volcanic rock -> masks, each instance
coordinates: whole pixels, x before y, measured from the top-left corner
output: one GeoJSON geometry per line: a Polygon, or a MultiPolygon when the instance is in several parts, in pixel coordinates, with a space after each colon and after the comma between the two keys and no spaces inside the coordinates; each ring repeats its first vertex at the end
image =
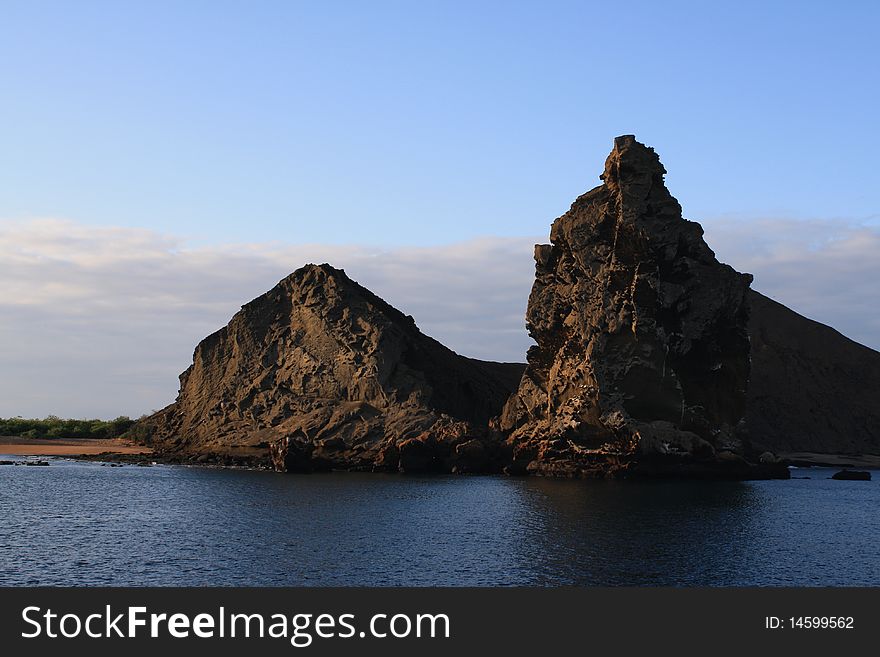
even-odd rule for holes
{"type": "Polygon", "coordinates": [[[752,362],[746,417],[749,439],[755,450],[766,449],[777,453],[796,452],[853,455],[880,454],[880,353],[847,338],[831,328],[807,318],[752,290],[749,296],[751,311],[749,326],[752,362]]]}
{"type": "Polygon", "coordinates": [[[867,471],[847,470],[841,470],[832,475],[832,479],[838,480],[861,481],[871,481],[871,473],[867,471]]]}
{"type": "Polygon", "coordinates": [[[568,476],[607,476],[639,473],[731,477],[788,476],[781,466],[752,466],[743,459],[744,447],[737,431],[745,412],[749,375],[748,294],[752,278],[718,262],[704,240],[701,225],[682,218],[680,205],[664,187],[665,170],[655,152],[628,135],[616,138],[601,178],[604,183],[583,195],[551,226],[550,245],[535,246],[536,278],[528,301],[527,328],[537,344],[527,352],[528,364],[518,390],[507,403],[497,426],[509,435],[507,442],[513,460],[512,471],[568,476]]]}
{"type": "Polygon", "coordinates": [[[284,471],[307,472],[330,469],[387,470],[409,472],[495,472],[580,477],[637,475],[717,478],[788,477],[785,464],[823,454],[847,455],[846,463],[864,463],[863,456],[880,453],[880,354],[749,289],[751,277],[717,261],[697,223],[682,219],[680,206],[663,185],[665,171],[655,152],[628,136],[617,138],[602,175],[603,184],[578,198],[552,226],[549,245],[535,246],[536,275],[527,310],[527,328],[537,344],[527,354],[528,365],[485,362],[460,356],[420,332],[413,320],[329,265],[306,265],[242,308],[225,327],[199,343],[192,366],[183,373],[177,402],[137,424],[131,436],[149,442],[166,460],[227,465],[265,463],[284,471]]]}
{"type": "Polygon", "coordinates": [[[338,270],[325,265],[306,265],[281,281],[276,287],[242,307],[229,324],[201,342],[195,350],[193,364],[180,376],[180,390],[176,402],[140,423],[160,455],[220,454],[270,459],[276,469],[299,472],[333,468],[447,472],[458,466],[468,471],[500,470],[501,464],[488,458],[499,450],[480,445],[491,442],[487,421],[498,413],[521,377],[524,365],[478,361],[458,355],[419,331],[413,319],[397,310],[338,270]]]}

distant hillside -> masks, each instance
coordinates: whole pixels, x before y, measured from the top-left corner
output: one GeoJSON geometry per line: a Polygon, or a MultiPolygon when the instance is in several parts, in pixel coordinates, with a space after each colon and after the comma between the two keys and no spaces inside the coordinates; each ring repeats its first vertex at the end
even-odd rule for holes
{"type": "Polygon", "coordinates": [[[880,353],[849,339],[830,327],[806,318],[757,292],[750,291],[751,317],[749,326],[752,362],[746,417],[752,442],[759,447],[763,446],[773,451],[800,451],[855,454],[859,453],[880,454],[880,353]]]}

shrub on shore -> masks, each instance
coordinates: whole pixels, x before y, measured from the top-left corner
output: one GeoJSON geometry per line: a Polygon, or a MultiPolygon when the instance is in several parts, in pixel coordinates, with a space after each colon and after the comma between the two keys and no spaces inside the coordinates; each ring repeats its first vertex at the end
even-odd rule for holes
{"type": "Polygon", "coordinates": [[[64,438],[71,439],[78,438],[93,439],[122,437],[136,422],[125,415],[112,420],[84,419],[63,419],[56,416],[49,416],[43,419],[27,419],[19,417],[11,418],[0,418],[0,436],[19,436],[25,438],[64,438]]]}

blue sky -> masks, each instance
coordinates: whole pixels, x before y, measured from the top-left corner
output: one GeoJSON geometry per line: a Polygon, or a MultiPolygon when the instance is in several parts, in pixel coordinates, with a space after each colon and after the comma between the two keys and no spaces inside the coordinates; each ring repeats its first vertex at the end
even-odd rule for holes
{"type": "Polygon", "coordinates": [[[480,235],[538,235],[579,194],[593,186],[614,135],[630,132],[657,149],[670,172],[668,182],[690,218],[708,220],[719,215],[870,219],[878,214],[877,191],[878,22],[880,2],[641,3],[575,2],[8,2],[0,19],[0,127],[0,218],[61,217],[92,224],[145,227],[179,234],[196,244],[246,240],[323,243],[440,244],[480,235]]]}
{"type": "Polygon", "coordinates": [[[239,307],[306,262],[330,261],[416,319],[422,329],[464,355],[521,362],[530,341],[524,329],[524,310],[533,276],[532,245],[547,238],[550,223],[580,194],[595,186],[615,135],[632,133],[657,150],[668,171],[667,184],[723,261],[756,275],[753,287],[875,349],[880,345],[880,182],[878,2],[450,2],[88,1],[4,0],[0,19],[0,416],[136,416],[172,402],[196,342],[225,323],[239,307]]]}

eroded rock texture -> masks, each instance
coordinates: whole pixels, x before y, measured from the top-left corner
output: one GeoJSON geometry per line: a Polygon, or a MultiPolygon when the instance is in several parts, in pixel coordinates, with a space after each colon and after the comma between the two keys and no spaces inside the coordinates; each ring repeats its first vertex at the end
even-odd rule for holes
{"type": "Polygon", "coordinates": [[[528,303],[527,328],[537,343],[527,354],[528,365],[519,388],[506,405],[499,426],[510,434],[507,444],[512,453],[512,471],[569,476],[594,476],[638,473],[751,476],[736,429],[744,414],[749,373],[748,294],[751,277],[718,262],[704,240],[701,225],[682,219],[680,206],[663,185],[665,171],[656,153],[630,136],[617,137],[601,178],[604,184],[579,197],[568,212],[553,222],[549,245],[535,246],[536,278],[528,303]]]}
{"type": "Polygon", "coordinates": [[[698,224],[682,219],[680,206],[663,185],[665,171],[656,154],[629,135],[617,138],[602,175],[603,184],[582,196],[551,226],[551,245],[535,246],[536,276],[527,311],[527,327],[537,343],[527,354],[528,365],[483,362],[461,357],[420,332],[413,321],[330,265],[306,265],[242,308],[225,327],[199,343],[192,366],[182,374],[178,401],[138,424],[138,430],[165,458],[231,464],[264,461],[279,470],[300,472],[327,468],[419,472],[507,472],[563,476],[694,476],[739,478],[788,475],[775,452],[880,453],[880,416],[876,402],[880,384],[880,355],[748,289],[752,278],[716,261],[698,224]]]}
{"type": "Polygon", "coordinates": [[[152,431],[152,442],[163,454],[199,454],[226,462],[231,458],[269,455],[278,470],[307,471],[326,468],[482,472],[500,468],[497,443],[487,438],[488,419],[497,414],[520,378],[523,365],[485,362],[462,357],[420,332],[413,320],[327,264],[305,266],[281,281],[275,288],[245,305],[225,327],[203,340],[195,349],[193,364],[182,375],[177,401],[144,422],[152,431]]]}

